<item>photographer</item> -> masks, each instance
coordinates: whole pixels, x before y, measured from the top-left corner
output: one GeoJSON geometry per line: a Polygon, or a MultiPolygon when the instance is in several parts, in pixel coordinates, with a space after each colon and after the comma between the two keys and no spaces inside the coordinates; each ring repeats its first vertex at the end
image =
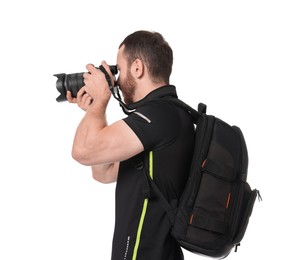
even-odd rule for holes
{"type": "MultiPolygon", "coordinates": [[[[172,50],[161,34],[154,32],[138,31],[126,37],[119,47],[117,58],[117,65],[119,76],[117,83],[123,95],[124,103],[133,109],[127,117],[108,126],[106,118],[106,109],[111,96],[109,85],[103,72],[92,65],[87,65],[88,73],[84,74],[84,86],[79,91],[76,98],[72,98],[70,92],[67,93],[67,98],[70,103],[75,103],[86,112],[77,129],[73,144],[72,155],[75,160],[84,165],[91,166],[94,179],[103,183],[117,182],[116,187],[116,216],[112,252],[112,260],[130,259],[161,260],[178,260],[183,259],[182,250],[171,236],[171,225],[165,211],[154,198],[145,194],[145,181],[144,170],[146,170],[170,203],[176,205],[186,182],[190,164],[189,157],[193,153],[194,137],[194,127],[189,113],[183,109],[176,106],[165,98],[169,96],[177,96],[175,87],[169,84],[173,60],[172,50]]],[[[105,61],[101,64],[111,77],[111,72],[105,61]]]]}

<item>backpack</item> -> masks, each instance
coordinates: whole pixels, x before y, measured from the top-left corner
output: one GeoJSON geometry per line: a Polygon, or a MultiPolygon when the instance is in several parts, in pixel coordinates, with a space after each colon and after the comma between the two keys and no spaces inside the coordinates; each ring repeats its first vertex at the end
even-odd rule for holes
{"type": "MultiPolygon", "coordinates": [[[[236,252],[246,231],[256,198],[262,199],[257,189],[252,190],[247,181],[248,155],[245,139],[239,127],[230,125],[215,116],[206,114],[207,105],[199,103],[197,111],[179,99],[171,86],[160,88],[158,93],[152,93],[151,99],[162,98],[184,109],[190,113],[195,127],[195,145],[187,182],[181,196],[177,207],[170,204],[154,182],[145,166],[144,159],[138,155],[132,160],[137,170],[142,172],[142,191],[145,197],[157,199],[165,211],[172,225],[171,233],[181,247],[196,254],[217,258],[226,258],[234,247],[236,252]]],[[[148,100],[138,101],[135,106],[131,105],[126,106],[121,99],[118,90],[109,83],[110,89],[115,99],[119,101],[124,113],[129,114],[139,105],[148,100]]]]}
{"type": "Polygon", "coordinates": [[[189,251],[206,256],[218,258],[223,258],[227,256],[235,246],[236,250],[245,234],[257,195],[261,199],[258,189],[252,190],[247,181],[248,155],[245,139],[240,128],[236,126],[231,126],[215,116],[206,114],[206,105],[200,103],[197,110],[193,109],[187,104],[176,98],[169,97],[168,100],[178,106],[182,107],[191,113],[195,127],[196,132],[194,152],[187,183],[186,184],[177,208],[173,208],[165,198],[155,183],[149,176],[146,171],[145,178],[152,194],[156,197],[166,212],[172,224],[172,235],[181,247],[189,251]]]}

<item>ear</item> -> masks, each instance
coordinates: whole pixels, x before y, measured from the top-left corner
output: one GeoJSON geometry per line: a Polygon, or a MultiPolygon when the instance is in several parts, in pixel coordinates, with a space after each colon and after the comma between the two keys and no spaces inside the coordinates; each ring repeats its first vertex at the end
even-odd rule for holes
{"type": "Polygon", "coordinates": [[[132,75],[136,78],[141,78],[143,75],[145,71],[145,67],[141,60],[140,59],[136,59],[132,64],[131,69],[132,75]]]}

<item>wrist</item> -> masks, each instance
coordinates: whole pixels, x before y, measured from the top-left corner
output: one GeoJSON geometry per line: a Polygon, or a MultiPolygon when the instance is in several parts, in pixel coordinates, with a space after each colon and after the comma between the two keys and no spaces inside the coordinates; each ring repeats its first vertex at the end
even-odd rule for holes
{"type": "Polygon", "coordinates": [[[88,111],[93,112],[97,114],[104,114],[106,113],[106,109],[108,104],[108,101],[98,100],[93,100],[91,104],[89,106],[87,110],[88,111]]]}

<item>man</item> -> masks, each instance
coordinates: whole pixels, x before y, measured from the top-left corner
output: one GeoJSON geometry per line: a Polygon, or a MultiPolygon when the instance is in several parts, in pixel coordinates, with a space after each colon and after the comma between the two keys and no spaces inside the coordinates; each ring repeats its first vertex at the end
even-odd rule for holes
{"type": "MultiPolygon", "coordinates": [[[[66,93],[69,102],[76,103],[86,112],[76,131],[72,152],[73,158],[84,165],[91,166],[94,179],[103,183],[117,182],[116,187],[116,217],[112,253],[112,260],[136,259],[145,260],[176,260],[183,259],[182,251],[171,235],[171,224],[163,208],[154,197],[149,197],[143,192],[146,181],[144,170],[149,174],[149,178],[153,179],[163,194],[172,205],[176,206],[185,184],[190,165],[189,159],[193,152],[194,138],[194,129],[190,114],[186,111],[170,102],[166,97],[172,96],[176,97],[176,88],[168,83],[172,69],[173,57],[172,50],[161,34],[154,32],[138,31],[126,37],[119,47],[117,58],[117,65],[119,72],[118,84],[123,95],[124,102],[132,108],[133,112],[125,118],[108,126],[106,119],[106,109],[111,96],[108,83],[103,72],[90,64],[86,66],[89,73],[84,73],[84,80],[85,86],[78,91],[77,98],[72,98],[70,92],[66,93]]],[[[111,76],[109,68],[105,61],[101,64],[111,76]]]]}

